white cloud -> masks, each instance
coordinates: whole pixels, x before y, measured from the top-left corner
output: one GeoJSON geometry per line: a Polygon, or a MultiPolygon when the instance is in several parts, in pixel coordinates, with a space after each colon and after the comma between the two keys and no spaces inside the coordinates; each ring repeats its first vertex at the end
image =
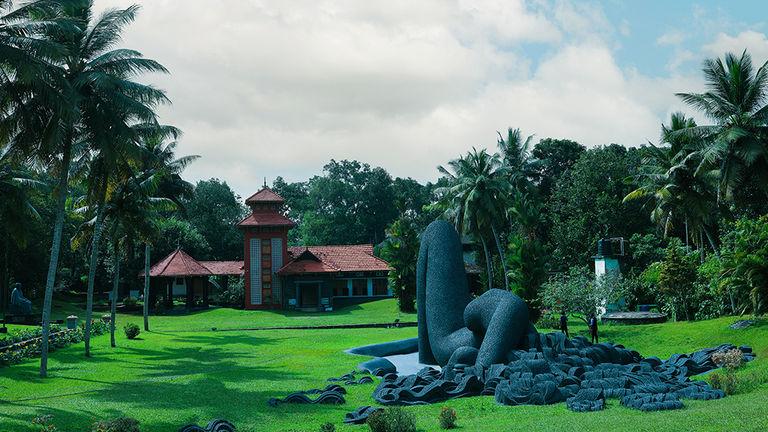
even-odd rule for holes
{"type": "Polygon", "coordinates": [[[670,45],[679,45],[683,43],[685,39],[685,35],[680,31],[674,30],[663,34],[659,37],[658,37],[656,41],[657,45],[663,46],[670,45]]]}
{"type": "Polygon", "coordinates": [[[755,64],[762,64],[768,61],[768,40],[766,34],[751,30],[746,30],[734,36],[731,36],[725,33],[719,33],[713,42],[704,46],[703,50],[707,55],[721,57],[727,52],[732,52],[738,55],[746,49],[751,55],[755,64]]]}
{"type": "MultiPolygon", "coordinates": [[[[677,102],[672,91],[691,88],[688,78],[655,79],[620,69],[614,57],[616,31],[598,6],[564,1],[525,3],[521,0],[393,2],[325,1],[185,0],[183,9],[176,0],[144,0],[139,20],[126,31],[125,47],[136,48],[167,66],[173,74],[151,80],[167,90],[175,105],[162,109],[163,120],[185,130],[178,152],[204,156],[185,172],[190,180],[217,177],[228,181],[240,195],[247,196],[260,186],[263,177],[303,180],[317,173],[329,159],[353,158],[384,167],[394,175],[433,181],[438,176],[435,167],[475,146],[495,146],[497,131],[513,125],[541,137],[568,137],[590,146],[614,142],[635,146],[657,136],[659,124],[677,102]],[[528,59],[522,45],[534,43],[540,58],[528,59]]],[[[127,6],[137,0],[97,0],[97,7],[127,6]]]]}

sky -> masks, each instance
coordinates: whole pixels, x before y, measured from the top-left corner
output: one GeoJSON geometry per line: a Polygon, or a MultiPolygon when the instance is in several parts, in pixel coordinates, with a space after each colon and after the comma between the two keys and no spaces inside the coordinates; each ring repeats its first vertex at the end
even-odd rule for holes
{"type": "Polygon", "coordinates": [[[747,49],[761,66],[768,58],[768,9],[763,0],[711,1],[442,0],[332,1],[318,0],[94,0],[98,11],[138,4],[142,7],[136,22],[126,29],[122,44],[164,64],[171,74],[147,76],[141,79],[165,90],[173,104],[160,109],[161,121],[183,129],[177,154],[202,156],[183,175],[190,181],[218,178],[226,182],[243,198],[280,175],[288,181],[303,181],[320,173],[328,160],[354,159],[384,168],[393,175],[431,182],[439,177],[436,167],[474,148],[496,149],[497,132],[512,127],[537,138],[569,138],[589,147],[613,143],[631,146],[658,141],[660,126],[674,111],[685,111],[703,124],[709,120],[685,107],[673,93],[703,91],[702,60],[747,49]]]}

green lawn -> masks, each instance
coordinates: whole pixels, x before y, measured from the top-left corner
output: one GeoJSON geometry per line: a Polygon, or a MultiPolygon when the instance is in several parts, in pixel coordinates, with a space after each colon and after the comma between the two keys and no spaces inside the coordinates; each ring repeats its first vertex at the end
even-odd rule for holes
{"type": "MultiPolygon", "coordinates": [[[[120,334],[117,349],[110,349],[108,335],[95,339],[93,359],[82,358],[82,344],[53,353],[50,363],[50,379],[37,379],[38,359],[0,370],[0,431],[16,432],[37,431],[28,422],[37,415],[52,414],[60,431],[85,432],[96,419],[124,415],[139,418],[144,432],[169,432],[188,422],[204,423],[218,416],[232,420],[240,431],[316,431],[323,422],[332,421],[340,431],[367,431],[365,427],[341,426],[344,413],[373,402],[370,396],[374,385],[350,387],[346,406],[308,406],[286,405],[270,409],[266,400],[297,390],[324,387],[326,378],[351,371],[362,358],[343,354],[344,348],[416,336],[416,329],[290,330],[213,332],[210,327],[237,328],[267,325],[303,325],[307,323],[389,322],[396,317],[393,301],[383,301],[321,316],[216,309],[186,316],[152,317],[153,333],[142,333],[139,340],[128,341],[120,334]]],[[[572,413],[562,404],[540,407],[509,407],[496,405],[491,397],[466,398],[445,403],[457,409],[461,428],[468,431],[550,430],[728,430],[768,430],[765,408],[768,397],[768,321],[747,330],[727,330],[734,317],[702,322],[636,326],[603,326],[602,337],[636,349],[645,355],[666,356],[674,352],[685,352],[726,342],[753,345],[759,357],[739,374],[755,382],[753,388],[722,400],[705,402],[685,401],[686,409],[671,412],[643,413],[621,407],[616,400],[610,400],[606,411],[594,413],[572,413]]],[[[442,405],[407,408],[415,413],[420,430],[437,431],[437,413],[442,405]]],[[[142,321],[140,316],[118,316],[119,324],[142,321]]],[[[573,331],[586,333],[583,324],[572,322],[573,331]]]]}

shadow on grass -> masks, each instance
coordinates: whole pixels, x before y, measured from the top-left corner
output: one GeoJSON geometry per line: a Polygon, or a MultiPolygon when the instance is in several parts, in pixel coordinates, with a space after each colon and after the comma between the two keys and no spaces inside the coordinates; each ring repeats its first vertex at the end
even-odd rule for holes
{"type": "MultiPolygon", "coordinates": [[[[80,375],[76,366],[56,375],[57,379],[72,382],[61,387],[63,394],[0,402],[0,406],[17,407],[15,415],[5,416],[4,427],[13,420],[21,431],[37,431],[28,423],[35,415],[51,414],[60,430],[87,430],[97,420],[126,415],[141,419],[142,430],[157,431],[173,431],[188,423],[204,424],[214,418],[224,418],[256,425],[270,421],[279,411],[289,416],[297,411],[305,412],[307,407],[268,407],[267,402],[271,397],[283,397],[288,392],[282,383],[312,382],[310,370],[287,370],[282,367],[270,366],[270,359],[255,355],[253,349],[254,344],[267,353],[275,339],[250,335],[212,334],[172,339],[164,346],[156,348],[142,344],[121,343],[121,355],[98,356],[85,360],[80,350],[60,353],[56,360],[63,363],[90,362],[108,362],[114,365],[102,369],[112,370],[115,375],[80,375]],[[71,408],[62,408],[60,404],[75,396],[79,403],[71,408]],[[131,370],[123,380],[114,367],[131,370]],[[35,413],[28,417],[19,411],[35,413]],[[177,340],[187,346],[177,346],[177,340]],[[242,350],[236,349],[239,344],[244,345],[242,350]],[[49,402],[52,398],[63,402],[49,402]]],[[[15,372],[14,380],[39,381],[31,368],[15,372]]],[[[332,407],[334,415],[341,419],[349,407],[332,407]]],[[[311,407],[309,413],[320,412],[330,407],[311,407]]],[[[275,359],[284,358],[276,352],[275,359]]],[[[307,389],[296,388],[289,391],[307,389]]]]}

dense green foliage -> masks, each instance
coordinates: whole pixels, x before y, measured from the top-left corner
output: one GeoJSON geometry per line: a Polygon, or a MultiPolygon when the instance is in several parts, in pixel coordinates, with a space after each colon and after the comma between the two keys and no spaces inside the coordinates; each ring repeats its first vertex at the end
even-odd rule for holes
{"type": "Polygon", "coordinates": [[[596,250],[597,239],[608,237],[620,237],[629,238],[635,233],[642,233],[648,231],[650,225],[647,216],[641,211],[639,204],[623,204],[622,200],[632,189],[632,185],[626,183],[625,179],[634,175],[633,168],[639,165],[640,155],[638,150],[630,149],[617,145],[612,145],[590,149],[583,153],[573,167],[565,173],[556,185],[549,207],[549,212],[552,223],[550,242],[555,270],[566,269],[572,266],[589,263],[596,250]]]}
{"type": "Polygon", "coordinates": [[[598,315],[606,305],[627,297],[628,293],[625,282],[621,276],[609,272],[596,280],[592,271],[584,267],[572,267],[568,273],[555,275],[542,285],[540,295],[540,303],[551,311],[576,314],[582,319],[586,321],[591,314],[598,315]]]}
{"type": "Polygon", "coordinates": [[[380,253],[381,257],[386,260],[393,269],[389,273],[389,283],[394,296],[398,301],[399,309],[404,312],[415,312],[416,292],[416,271],[419,248],[419,234],[416,222],[407,215],[403,215],[390,226],[387,231],[387,237],[381,246],[380,253]]]}
{"type": "Polygon", "coordinates": [[[201,253],[193,255],[196,259],[207,260],[227,260],[242,259],[243,248],[242,234],[236,225],[246,215],[246,210],[239,197],[231,189],[226,183],[214,178],[206,181],[199,181],[194,188],[194,194],[190,200],[184,204],[186,218],[189,222],[204,238],[210,249],[209,253],[201,253]]]}
{"type": "Polygon", "coordinates": [[[768,247],[768,214],[757,219],[740,219],[734,224],[733,228],[724,238],[722,268],[723,284],[728,291],[739,303],[737,307],[739,310],[751,308],[754,314],[768,310],[768,247]]]}

